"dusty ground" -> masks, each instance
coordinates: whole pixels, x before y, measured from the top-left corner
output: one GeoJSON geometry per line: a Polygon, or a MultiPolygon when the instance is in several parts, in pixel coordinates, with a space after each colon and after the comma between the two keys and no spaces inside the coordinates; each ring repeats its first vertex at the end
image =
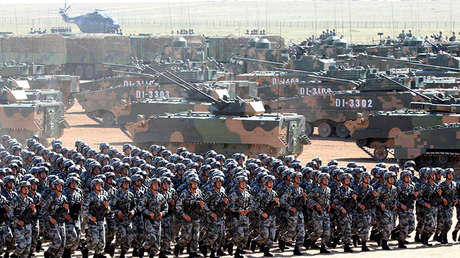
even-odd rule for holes
{"type": "MultiPolygon", "coordinates": [[[[73,147],[75,140],[80,139],[90,144],[97,149],[100,142],[108,142],[112,145],[119,147],[126,142],[130,142],[130,139],[117,128],[102,128],[94,121],[88,118],[82,111],[81,107],[77,104],[66,113],[66,119],[72,127],[66,130],[62,138],[63,142],[66,147],[73,147]]],[[[364,164],[369,167],[376,163],[371,160],[351,141],[344,141],[337,139],[332,139],[326,140],[313,138],[312,145],[306,146],[305,150],[300,157],[303,164],[315,157],[319,157],[326,161],[333,159],[337,159],[342,166],[348,162],[352,161],[364,164]]],[[[364,254],[368,256],[379,257],[399,256],[410,257],[459,257],[460,249],[459,242],[445,246],[437,245],[431,248],[425,248],[420,244],[409,244],[409,249],[405,250],[396,250],[397,243],[392,241],[391,244],[395,249],[391,251],[384,251],[378,250],[377,246],[371,242],[370,247],[374,251],[364,254]]],[[[359,254],[344,254],[342,249],[335,249],[331,255],[335,257],[355,257],[364,255],[359,252],[361,248],[353,248],[359,254]]],[[[276,257],[292,256],[292,249],[281,254],[278,250],[273,251],[276,257]]],[[[307,255],[319,255],[319,250],[309,250],[307,255]]],[[[248,257],[261,257],[260,253],[245,255],[248,257]]],[[[452,241],[450,233],[449,234],[449,241],[452,241]]],[[[41,253],[38,257],[43,257],[41,253]]],[[[77,257],[81,254],[77,252],[77,257]]]]}

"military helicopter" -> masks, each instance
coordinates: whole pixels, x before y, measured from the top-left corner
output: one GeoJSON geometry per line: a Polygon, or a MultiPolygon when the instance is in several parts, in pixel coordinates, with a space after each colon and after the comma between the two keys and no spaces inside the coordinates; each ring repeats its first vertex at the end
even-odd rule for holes
{"type": "Polygon", "coordinates": [[[102,12],[104,11],[97,9],[93,12],[74,17],[68,17],[68,11],[70,8],[70,4],[68,7],[66,1],[64,7],[59,9],[59,13],[62,17],[64,21],[68,23],[72,23],[76,24],[79,28],[81,32],[86,33],[112,33],[121,34],[121,28],[118,22],[113,18],[102,12]]]}

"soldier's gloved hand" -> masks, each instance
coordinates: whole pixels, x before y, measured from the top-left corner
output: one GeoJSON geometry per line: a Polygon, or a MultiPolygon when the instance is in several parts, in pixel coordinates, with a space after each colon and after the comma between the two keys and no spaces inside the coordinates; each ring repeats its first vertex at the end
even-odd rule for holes
{"type": "Polygon", "coordinates": [[[96,223],[97,220],[96,217],[89,217],[89,221],[90,220],[95,223],[96,223]]]}
{"type": "Polygon", "coordinates": [[[57,223],[55,219],[54,218],[50,218],[49,220],[51,224],[56,225],[57,223]]]}
{"type": "Polygon", "coordinates": [[[212,219],[216,220],[217,216],[215,213],[213,213],[210,215],[212,219]]]}
{"type": "Polygon", "coordinates": [[[192,221],[191,220],[190,216],[189,216],[185,214],[184,213],[183,218],[188,222],[192,221]]]}
{"type": "Polygon", "coordinates": [[[268,215],[267,213],[263,213],[261,216],[265,219],[269,216],[268,215]]]}
{"type": "Polygon", "coordinates": [[[24,222],[21,220],[20,220],[16,223],[20,226],[23,227],[24,226],[24,222]]]}
{"type": "Polygon", "coordinates": [[[120,211],[117,215],[118,218],[121,219],[124,217],[123,213],[121,212],[120,211]]]}

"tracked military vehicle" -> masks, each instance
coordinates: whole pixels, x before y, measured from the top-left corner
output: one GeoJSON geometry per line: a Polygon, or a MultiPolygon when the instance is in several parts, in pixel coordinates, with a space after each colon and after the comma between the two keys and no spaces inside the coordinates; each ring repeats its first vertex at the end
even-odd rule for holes
{"type": "Polygon", "coordinates": [[[394,141],[395,157],[401,165],[408,160],[415,160],[418,169],[429,166],[431,167],[454,168],[455,170],[454,176],[456,180],[460,180],[460,123],[450,123],[448,124],[443,124],[431,127],[419,128],[415,130],[402,132],[396,135],[394,141]]]}
{"type": "Polygon", "coordinates": [[[62,103],[51,100],[46,101],[42,100],[29,101],[24,91],[20,90],[12,90],[3,86],[0,93],[0,130],[1,134],[7,134],[20,140],[24,141],[32,136],[38,136],[40,140],[43,144],[47,144],[49,138],[58,138],[62,136],[64,130],[68,125],[64,118],[64,107],[62,103]]]}
{"type": "MultiPolygon", "coordinates": [[[[357,119],[352,121],[347,121],[345,125],[351,133],[351,136],[356,142],[359,147],[376,160],[381,161],[387,159],[389,153],[395,146],[395,138],[404,131],[408,131],[417,130],[417,128],[425,128],[448,123],[456,123],[460,122],[460,102],[457,100],[447,100],[436,103],[434,100],[427,98],[428,102],[415,102],[411,103],[410,108],[388,112],[378,112],[367,117],[359,115],[357,119]],[[372,153],[368,148],[373,149],[372,153]]],[[[443,136],[439,134],[436,138],[441,140],[443,136]]],[[[456,142],[455,137],[449,140],[456,142]]],[[[403,143],[401,138],[400,143],[403,143]]]]}
{"type": "Polygon", "coordinates": [[[207,99],[211,104],[208,112],[196,112],[192,111],[148,117],[139,116],[137,122],[127,123],[125,133],[138,145],[145,147],[151,144],[161,144],[173,149],[179,146],[185,146],[192,151],[200,153],[213,149],[221,153],[229,154],[239,152],[254,155],[261,152],[276,156],[299,155],[303,149],[303,145],[310,142],[304,133],[304,117],[294,114],[264,114],[264,108],[261,101],[252,101],[248,102],[241,99],[229,100],[225,98],[218,99],[200,90],[193,85],[182,80],[171,72],[164,73],[156,72],[171,81],[175,81],[178,85],[194,92],[207,99]]]}

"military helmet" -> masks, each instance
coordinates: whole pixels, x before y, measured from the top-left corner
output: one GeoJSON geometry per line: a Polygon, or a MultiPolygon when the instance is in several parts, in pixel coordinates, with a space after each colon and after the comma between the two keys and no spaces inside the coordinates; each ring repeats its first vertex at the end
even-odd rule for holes
{"type": "Polygon", "coordinates": [[[321,181],[323,179],[327,178],[329,180],[330,179],[330,175],[326,173],[320,173],[319,177],[319,181],[321,181]]]}
{"type": "Polygon", "coordinates": [[[23,187],[30,187],[30,183],[27,181],[21,181],[19,184],[19,189],[21,189],[23,187]]]}
{"type": "Polygon", "coordinates": [[[391,177],[394,177],[392,178],[396,177],[396,174],[394,172],[388,171],[384,173],[384,179],[387,180],[391,177]]]}
{"type": "Polygon", "coordinates": [[[50,184],[50,186],[53,190],[56,186],[56,185],[60,184],[60,185],[64,186],[64,181],[61,179],[57,179],[53,180],[50,184]]]}
{"type": "Polygon", "coordinates": [[[360,181],[361,181],[365,178],[367,178],[365,177],[371,178],[371,177],[370,173],[366,172],[362,172],[360,175],[360,181]]]}
{"type": "Polygon", "coordinates": [[[452,174],[453,176],[454,170],[453,168],[447,168],[443,170],[443,175],[446,179],[447,177],[448,174],[452,174]]]}
{"type": "Polygon", "coordinates": [[[403,166],[404,168],[411,167],[415,167],[416,165],[415,161],[411,160],[409,160],[405,162],[403,166]]]}
{"type": "Polygon", "coordinates": [[[275,177],[272,175],[266,175],[263,180],[264,185],[265,185],[270,181],[275,182],[275,177]]]}
{"type": "Polygon", "coordinates": [[[332,165],[338,166],[338,161],[336,160],[332,160],[330,161],[329,161],[327,165],[330,166],[334,166],[332,165]]]}
{"type": "Polygon", "coordinates": [[[68,177],[67,178],[65,184],[67,186],[69,186],[72,182],[76,182],[78,186],[80,183],[80,179],[78,177],[70,176],[68,177]]]}
{"type": "Polygon", "coordinates": [[[103,180],[99,178],[96,178],[92,180],[91,182],[91,186],[92,190],[97,184],[101,184],[99,185],[104,186],[104,184],[103,180]]]}
{"type": "Polygon", "coordinates": [[[224,177],[220,176],[213,176],[211,180],[211,182],[213,185],[217,182],[220,181],[222,184],[224,181],[224,177]]]}
{"type": "Polygon", "coordinates": [[[151,188],[152,184],[157,183],[158,186],[160,186],[161,182],[162,181],[158,178],[152,178],[150,181],[149,187],[150,186],[151,188]]]}
{"type": "Polygon", "coordinates": [[[400,179],[402,180],[405,176],[409,176],[409,179],[412,175],[412,174],[411,172],[407,170],[403,170],[400,174],[400,179]]]}
{"type": "Polygon", "coordinates": [[[349,178],[351,180],[352,179],[352,175],[348,173],[344,173],[340,176],[340,180],[342,181],[347,178],[349,178]]]}
{"type": "Polygon", "coordinates": [[[130,184],[131,183],[131,179],[128,177],[121,177],[119,180],[120,187],[124,182],[128,182],[130,184]]]}

